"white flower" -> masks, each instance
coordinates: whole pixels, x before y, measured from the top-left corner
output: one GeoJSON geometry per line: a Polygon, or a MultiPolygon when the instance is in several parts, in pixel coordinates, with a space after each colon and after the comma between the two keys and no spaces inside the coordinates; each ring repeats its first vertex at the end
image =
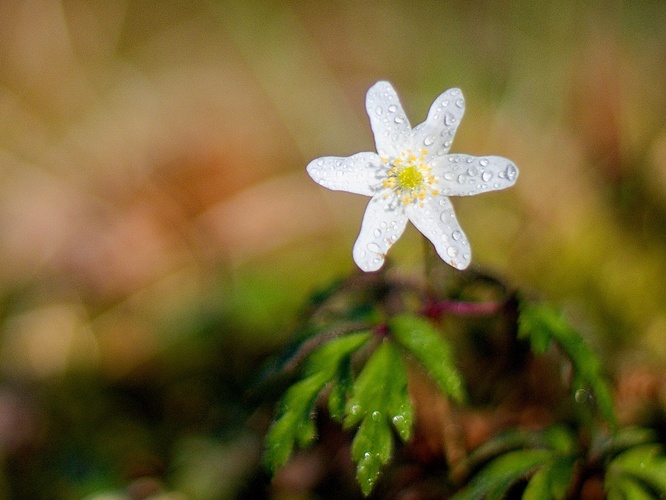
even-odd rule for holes
{"type": "Polygon", "coordinates": [[[448,154],[455,132],[464,112],[465,103],[460,89],[450,89],[439,96],[431,106],[426,121],[415,127],[411,127],[395,91],[389,82],[381,81],[370,88],[366,97],[366,109],[369,116],[378,154],[371,152],[362,152],[349,157],[324,157],[311,161],[307,167],[308,174],[318,183],[326,188],[360,194],[372,197],[366,209],[360,232],[353,249],[353,256],[357,265],[364,271],[375,271],[383,265],[386,253],[403,232],[408,219],[431,241],[440,257],[455,268],[464,269],[469,265],[471,258],[470,246],[457,221],[449,196],[467,196],[506,188],[514,184],[518,175],[518,169],[510,160],[496,156],[477,157],[461,154],[448,154]]]}

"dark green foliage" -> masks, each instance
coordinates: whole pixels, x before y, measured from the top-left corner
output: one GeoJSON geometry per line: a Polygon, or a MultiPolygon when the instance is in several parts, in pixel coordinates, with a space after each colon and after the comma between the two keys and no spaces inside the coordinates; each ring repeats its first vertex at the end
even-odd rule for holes
{"type": "Polygon", "coordinates": [[[573,372],[570,387],[576,399],[586,398],[590,395],[602,417],[612,425],[616,425],[616,420],[610,388],[602,372],[601,360],[597,355],[584,341],[581,335],[569,325],[560,313],[547,305],[523,301],[520,305],[520,314],[518,322],[518,337],[529,340],[535,354],[543,354],[553,342],[571,361],[573,372]]]}
{"type": "MultiPolygon", "coordinates": [[[[297,379],[281,399],[278,415],[266,438],[265,462],[272,471],[284,465],[296,447],[307,447],[316,440],[317,430],[314,416],[321,393],[328,394],[327,407],[330,418],[352,434],[351,457],[356,467],[356,479],[364,496],[371,493],[397,450],[411,446],[415,412],[408,391],[408,377],[405,363],[415,363],[434,381],[441,393],[468,412],[479,412],[467,399],[466,382],[457,366],[456,352],[450,337],[461,347],[460,336],[448,337],[451,326],[483,336],[485,325],[495,325],[488,334],[515,342],[516,338],[528,341],[534,356],[529,355],[530,362],[539,363],[539,356],[559,351],[560,357],[546,356],[547,363],[571,364],[568,389],[576,400],[593,401],[601,419],[596,420],[592,414],[569,413],[567,425],[553,425],[534,431],[506,428],[454,463],[448,463],[449,482],[441,481],[442,494],[452,494],[456,500],[498,499],[520,495],[526,500],[549,499],[558,500],[577,495],[590,478],[603,485],[611,498],[645,498],[666,493],[666,461],[653,433],[635,427],[613,434],[606,433],[616,425],[610,388],[603,374],[601,360],[557,310],[546,305],[520,300],[505,287],[494,286],[491,302],[439,301],[423,296],[403,283],[389,281],[386,275],[381,275],[343,282],[311,304],[310,316],[300,328],[307,333],[281,364],[281,375],[297,379]],[[445,322],[446,316],[459,314],[457,322],[445,322]],[[472,326],[465,330],[462,318],[472,326]]],[[[472,274],[459,287],[479,286],[478,275],[472,274]]],[[[560,399],[545,400],[552,405],[560,405],[560,399]]],[[[521,374],[514,375],[519,390],[521,374]]],[[[548,413],[555,408],[542,406],[548,413]]]]}
{"type": "Polygon", "coordinates": [[[523,499],[560,499],[565,497],[571,478],[577,455],[576,439],[568,429],[561,427],[553,427],[541,432],[531,433],[519,431],[510,431],[499,435],[483,444],[469,455],[467,465],[470,470],[481,469],[473,477],[467,486],[454,497],[457,500],[476,499],[485,498],[489,499],[502,498],[509,489],[520,481],[527,481],[523,499]]]}
{"type": "Polygon", "coordinates": [[[318,348],[308,359],[304,378],[290,387],[280,402],[279,416],[267,434],[265,461],[272,470],[279,468],[289,459],[295,443],[302,447],[309,445],[316,437],[315,426],[311,416],[317,397],[322,390],[336,375],[341,365],[348,356],[368,340],[370,333],[357,333],[334,340],[318,348]]]}
{"type": "Polygon", "coordinates": [[[374,485],[380,472],[381,467],[388,462],[391,457],[393,448],[393,435],[390,428],[391,422],[403,440],[409,439],[412,425],[412,408],[407,391],[407,377],[397,347],[387,338],[376,350],[366,364],[355,383],[352,393],[345,410],[345,427],[349,428],[361,422],[352,444],[352,458],[357,465],[357,479],[364,494],[368,494],[374,485]]]}

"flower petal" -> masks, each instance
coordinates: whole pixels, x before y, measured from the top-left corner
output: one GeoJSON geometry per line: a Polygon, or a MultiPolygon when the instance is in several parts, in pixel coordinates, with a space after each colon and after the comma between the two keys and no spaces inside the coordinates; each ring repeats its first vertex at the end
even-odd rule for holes
{"type": "Polygon", "coordinates": [[[445,155],[449,151],[457,128],[463,116],[465,108],[465,102],[461,89],[454,88],[448,90],[439,96],[433,103],[430,109],[426,120],[414,128],[411,147],[416,150],[423,148],[427,149],[426,162],[437,156],[445,155]]]}
{"type": "Polygon", "coordinates": [[[433,243],[438,254],[446,262],[457,269],[465,269],[471,261],[471,252],[469,244],[465,235],[458,223],[450,200],[444,196],[427,198],[422,206],[415,204],[409,205],[405,211],[416,228],[433,243]]]}
{"type": "Polygon", "coordinates": [[[393,159],[398,158],[401,150],[408,148],[411,135],[411,126],[394,89],[389,82],[379,81],[368,90],[366,97],[366,109],[369,117],[375,140],[378,155],[393,159]]]}
{"type": "Polygon", "coordinates": [[[307,172],[318,184],[329,189],[338,190],[369,196],[373,195],[381,181],[377,176],[382,166],[382,162],[377,154],[370,152],[362,152],[349,157],[324,157],[311,161],[307,166],[307,172]]]}
{"type": "Polygon", "coordinates": [[[401,204],[395,209],[386,209],[387,201],[382,195],[376,195],[371,200],[366,209],[359,235],[353,247],[353,259],[364,272],[375,271],[383,265],[387,251],[403,233],[408,219],[401,204]]]}
{"type": "Polygon", "coordinates": [[[479,157],[461,154],[445,155],[439,162],[433,163],[433,173],[438,177],[438,185],[443,195],[451,196],[468,196],[490,191],[500,190],[511,186],[516,182],[518,175],[518,170],[513,162],[505,158],[497,156],[487,156],[479,157]]]}

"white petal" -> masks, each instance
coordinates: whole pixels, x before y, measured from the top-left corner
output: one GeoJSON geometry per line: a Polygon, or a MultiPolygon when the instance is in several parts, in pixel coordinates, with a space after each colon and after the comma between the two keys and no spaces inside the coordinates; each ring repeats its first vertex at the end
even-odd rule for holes
{"type": "Polygon", "coordinates": [[[369,117],[375,140],[377,151],[381,156],[393,159],[399,157],[399,152],[408,147],[411,136],[411,126],[396,93],[391,84],[385,81],[379,81],[369,89],[366,96],[366,109],[369,117]]]}
{"type": "Polygon", "coordinates": [[[363,220],[360,232],[353,249],[353,259],[364,272],[375,271],[383,265],[387,251],[403,233],[408,219],[401,204],[393,210],[386,208],[387,202],[383,195],[379,194],[372,198],[367,207],[363,220]]]}
{"type": "Polygon", "coordinates": [[[349,157],[324,157],[311,161],[307,167],[308,174],[320,185],[329,189],[338,190],[369,196],[373,195],[377,186],[381,184],[381,180],[378,176],[382,167],[382,162],[377,154],[369,152],[362,152],[349,157]]]}
{"type": "Polygon", "coordinates": [[[429,111],[426,121],[420,124],[414,128],[411,147],[416,150],[423,148],[427,149],[426,161],[438,156],[445,155],[449,151],[457,128],[464,114],[465,102],[461,89],[454,88],[448,90],[439,96],[433,103],[429,111]]]}
{"type": "Polygon", "coordinates": [[[479,157],[461,154],[445,155],[440,161],[433,164],[433,173],[438,179],[438,187],[442,194],[449,196],[468,196],[490,191],[500,190],[511,186],[516,182],[518,175],[518,170],[514,163],[505,158],[497,156],[487,156],[479,157]]]}
{"type": "Polygon", "coordinates": [[[471,261],[471,252],[469,244],[465,235],[458,223],[450,200],[446,196],[430,197],[425,200],[422,207],[417,204],[409,205],[406,210],[410,220],[433,244],[438,254],[445,262],[458,269],[465,269],[471,261]]]}

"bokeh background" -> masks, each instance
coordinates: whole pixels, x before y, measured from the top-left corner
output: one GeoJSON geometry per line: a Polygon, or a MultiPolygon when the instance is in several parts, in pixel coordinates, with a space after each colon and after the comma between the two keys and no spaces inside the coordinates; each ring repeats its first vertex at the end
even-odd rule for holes
{"type": "MultiPolygon", "coordinates": [[[[271,487],[258,465],[265,414],[258,415],[243,398],[262,360],[287,342],[296,310],[310,292],[354,270],[351,250],[367,199],[321,189],[307,177],[304,167],[312,158],[374,149],[364,107],[365,91],[379,79],[393,82],[414,125],[423,120],[434,97],[451,86],[462,87],[469,105],[451,151],[507,156],[521,168],[520,180],[512,190],[453,201],[474,250],[474,262],[564,307],[607,360],[620,395],[666,399],[663,371],[666,359],[666,3],[659,1],[408,1],[338,2],[5,0],[0,3],[0,498],[231,498],[250,494],[285,498],[302,484],[286,476],[271,487]]],[[[391,252],[393,263],[405,272],[420,272],[421,242],[411,228],[391,252]]]]}

